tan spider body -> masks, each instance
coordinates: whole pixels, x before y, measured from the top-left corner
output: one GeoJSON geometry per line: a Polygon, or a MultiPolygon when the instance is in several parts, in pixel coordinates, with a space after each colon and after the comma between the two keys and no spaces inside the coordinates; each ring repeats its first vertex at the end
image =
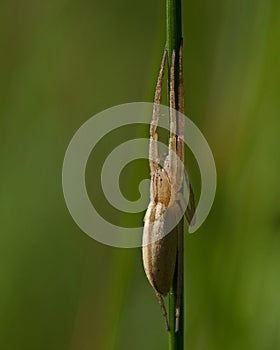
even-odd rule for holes
{"type": "MultiPolygon", "coordinates": [[[[176,263],[177,262],[178,269],[182,269],[182,238],[177,226],[182,216],[182,210],[184,210],[184,198],[182,194],[182,190],[184,175],[184,120],[182,116],[176,116],[175,103],[175,52],[173,52],[170,73],[170,128],[169,151],[162,168],[158,162],[158,155],[157,142],[158,136],[156,132],[160,111],[160,103],[161,89],[165,63],[166,59],[166,49],[163,55],[155,93],[152,122],[150,128],[150,143],[149,154],[151,175],[150,196],[150,202],[144,219],[143,242],[142,254],[144,267],[148,280],[154,289],[163,313],[167,330],[169,330],[169,326],[167,318],[167,314],[162,297],[166,295],[171,289],[176,263]]],[[[182,68],[182,46],[181,44],[179,58],[179,86],[178,91],[179,101],[179,112],[184,113],[183,75],[182,68]]],[[[180,307],[182,280],[177,280],[176,331],[179,327],[180,307]]],[[[189,220],[192,216],[194,207],[188,208],[186,213],[189,220]]],[[[190,189],[191,205],[193,204],[193,194],[190,188],[190,189]]],[[[178,270],[178,276],[182,275],[181,270],[178,270]]]]}
{"type": "Polygon", "coordinates": [[[143,247],[143,258],[145,270],[149,281],[155,290],[162,295],[166,295],[169,291],[171,286],[176,262],[177,240],[177,233],[173,234],[173,231],[167,234],[168,230],[168,223],[174,222],[176,218],[178,204],[174,201],[172,193],[172,187],[167,172],[163,169],[158,169],[152,174],[151,185],[151,189],[152,197],[144,219],[145,223],[144,227],[143,240],[152,241],[154,242],[143,247]]]}

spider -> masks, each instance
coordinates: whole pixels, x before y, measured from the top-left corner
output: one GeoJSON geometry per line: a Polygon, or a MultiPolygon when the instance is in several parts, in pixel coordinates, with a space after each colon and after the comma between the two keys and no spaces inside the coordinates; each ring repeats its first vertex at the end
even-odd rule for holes
{"type": "Polygon", "coordinates": [[[178,112],[182,113],[177,115],[175,99],[175,51],[173,51],[172,56],[169,81],[170,119],[170,134],[169,139],[168,154],[165,159],[162,168],[158,162],[157,129],[160,112],[160,104],[162,84],[167,53],[166,47],[163,54],[155,91],[152,118],[150,127],[149,164],[151,173],[150,194],[150,201],[144,219],[144,225],[142,241],[142,251],[143,263],[146,275],[150,283],[154,290],[164,317],[166,329],[169,330],[169,326],[166,309],[163,300],[163,296],[167,295],[171,288],[176,265],[178,278],[176,286],[176,321],[175,330],[179,331],[180,307],[181,300],[183,255],[182,254],[182,234],[178,229],[178,223],[183,215],[183,211],[189,223],[194,219],[194,213],[195,209],[193,192],[187,179],[187,183],[189,192],[189,202],[187,207],[182,192],[184,177],[184,102],[183,79],[182,48],[181,42],[179,54],[178,112]]]}

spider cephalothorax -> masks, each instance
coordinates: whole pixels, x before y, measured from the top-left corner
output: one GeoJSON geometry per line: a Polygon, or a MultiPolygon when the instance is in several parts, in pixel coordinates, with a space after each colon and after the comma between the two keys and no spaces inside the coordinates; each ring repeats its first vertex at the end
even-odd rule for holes
{"type": "Polygon", "coordinates": [[[166,207],[168,206],[170,202],[172,189],[171,185],[170,180],[166,171],[166,170],[159,168],[152,174],[151,185],[151,200],[155,202],[156,203],[161,203],[166,207]]]}

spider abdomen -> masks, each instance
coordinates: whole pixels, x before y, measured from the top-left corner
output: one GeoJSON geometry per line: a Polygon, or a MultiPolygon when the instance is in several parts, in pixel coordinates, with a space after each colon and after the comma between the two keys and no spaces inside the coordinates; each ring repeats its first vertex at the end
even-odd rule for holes
{"type": "Polygon", "coordinates": [[[171,287],[175,269],[177,249],[177,235],[176,226],[170,232],[170,229],[174,226],[176,218],[173,207],[166,208],[163,204],[159,203],[158,204],[150,203],[145,219],[143,235],[143,247],[142,251],[144,268],[148,279],[153,288],[162,295],[166,295],[169,291],[171,287]]]}

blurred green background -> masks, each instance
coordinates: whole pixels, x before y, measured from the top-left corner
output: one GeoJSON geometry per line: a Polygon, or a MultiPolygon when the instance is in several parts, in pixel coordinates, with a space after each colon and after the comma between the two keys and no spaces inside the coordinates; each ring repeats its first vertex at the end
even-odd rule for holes
{"type": "MultiPolygon", "coordinates": [[[[167,335],[155,296],[143,272],[140,249],[119,249],[103,245],[90,238],[77,227],[67,210],[62,193],[61,174],[64,153],[71,138],[80,125],[96,113],[118,104],[137,101],[151,101],[165,36],[165,0],[119,1],[58,0],[47,1],[0,1],[1,18],[0,149],[0,226],[1,230],[0,281],[0,348],[4,350],[56,350],[167,349],[167,335]]],[[[216,199],[209,217],[196,234],[186,236],[185,279],[186,349],[199,350],[239,349],[274,350],[280,348],[280,189],[279,185],[280,163],[280,96],[280,2],[275,0],[199,0],[183,2],[184,58],[186,91],[186,113],[200,128],[211,146],[217,166],[218,182],[216,199]]],[[[197,198],[199,194],[199,175],[194,168],[193,173],[197,198]]],[[[135,188],[133,178],[129,188],[135,188]]]]}

